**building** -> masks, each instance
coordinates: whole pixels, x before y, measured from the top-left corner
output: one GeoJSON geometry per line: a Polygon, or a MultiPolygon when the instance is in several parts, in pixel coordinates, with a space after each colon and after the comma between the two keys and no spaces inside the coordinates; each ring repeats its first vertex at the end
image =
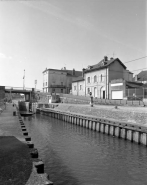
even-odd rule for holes
{"type": "Polygon", "coordinates": [[[139,74],[135,75],[136,76],[132,79],[135,81],[142,82],[143,83],[147,83],[147,70],[145,71],[141,71],[139,74]]]}
{"type": "Polygon", "coordinates": [[[74,78],[82,75],[82,71],[76,71],[75,69],[71,70],[67,70],[64,66],[64,68],[60,70],[56,69],[48,69],[46,68],[43,72],[43,92],[47,92],[54,93],[52,92],[59,93],[63,93],[67,94],[70,93],[72,86],[72,79],[74,78]]]}
{"type": "Polygon", "coordinates": [[[112,97],[111,93],[109,89],[110,89],[109,85],[112,80],[118,79],[122,79],[126,81],[132,81],[133,77],[133,73],[131,73],[121,61],[117,58],[110,58],[108,61],[108,57],[105,56],[100,62],[94,65],[88,66],[88,68],[84,69],[83,70],[82,76],[77,78],[78,79],[73,79],[72,88],[72,94],[75,95],[83,95],[87,96],[91,92],[94,97],[105,99],[111,99],[112,97]]]}
{"type": "Polygon", "coordinates": [[[111,99],[128,99],[132,98],[136,99],[140,100],[139,99],[143,98],[143,84],[138,82],[128,81],[127,81],[123,79],[115,79],[117,80],[112,80],[109,85],[109,92],[111,99]]]}

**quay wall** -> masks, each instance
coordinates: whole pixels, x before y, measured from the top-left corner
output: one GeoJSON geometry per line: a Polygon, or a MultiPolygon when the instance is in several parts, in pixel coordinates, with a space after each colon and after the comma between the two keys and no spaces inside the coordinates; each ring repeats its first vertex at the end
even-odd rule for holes
{"type": "Polygon", "coordinates": [[[115,120],[111,119],[107,119],[99,118],[95,116],[93,116],[81,114],[70,112],[65,111],[57,110],[53,108],[45,108],[41,107],[43,108],[38,108],[36,109],[36,113],[38,113],[52,117],[66,122],[84,127],[88,129],[115,137],[121,138],[133,142],[147,146],[147,128],[146,126],[142,126],[135,124],[135,125],[131,123],[127,122],[128,123],[121,121],[122,122],[115,120]]]}

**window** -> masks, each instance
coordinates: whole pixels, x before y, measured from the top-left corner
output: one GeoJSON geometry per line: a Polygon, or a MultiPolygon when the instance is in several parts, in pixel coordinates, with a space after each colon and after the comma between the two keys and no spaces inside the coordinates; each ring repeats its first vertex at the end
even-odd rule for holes
{"type": "Polygon", "coordinates": [[[63,89],[61,89],[61,93],[63,93],[63,89]]]}
{"type": "Polygon", "coordinates": [[[101,83],[103,81],[103,77],[101,73],[101,83]]]}
{"type": "Polygon", "coordinates": [[[90,77],[87,78],[87,83],[90,83],[90,77]]]}
{"type": "Polygon", "coordinates": [[[63,82],[61,82],[62,87],[63,86],[63,82]]]}
{"type": "Polygon", "coordinates": [[[97,82],[97,76],[95,74],[94,79],[94,83],[97,82]]]}
{"type": "Polygon", "coordinates": [[[87,88],[87,94],[91,93],[90,92],[90,88],[87,88]]]}
{"type": "Polygon", "coordinates": [[[76,86],[74,86],[74,90],[76,91],[76,86]]]}
{"type": "Polygon", "coordinates": [[[80,85],[80,90],[82,90],[82,85],[80,85]]]}
{"type": "Polygon", "coordinates": [[[46,81],[46,85],[47,87],[47,83],[46,81]]]}

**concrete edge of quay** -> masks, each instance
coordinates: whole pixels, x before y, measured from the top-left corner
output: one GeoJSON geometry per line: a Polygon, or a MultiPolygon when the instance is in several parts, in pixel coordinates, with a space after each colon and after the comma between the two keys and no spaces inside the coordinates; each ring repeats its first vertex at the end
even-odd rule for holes
{"type": "Polygon", "coordinates": [[[23,120],[22,119],[21,115],[18,108],[16,104],[13,105],[16,107],[16,113],[14,110],[13,115],[14,116],[18,116],[18,118],[20,125],[22,133],[24,137],[25,141],[21,141],[23,142],[29,147],[30,151],[30,157],[32,158],[33,166],[32,171],[28,180],[26,184],[27,185],[53,185],[53,182],[49,180],[49,175],[45,173],[44,172],[44,164],[42,160],[43,159],[38,158],[39,156],[38,150],[35,147],[34,149],[34,144],[32,143],[31,138],[28,134],[26,126],[23,120]]]}
{"type": "Polygon", "coordinates": [[[54,118],[59,119],[66,122],[84,127],[88,129],[106,134],[110,135],[111,136],[121,138],[133,142],[147,146],[147,128],[146,126],[142,126],[138,124],[129,123],[129,122],[118,121],[113,119],[109,119],[99,118],[95,116],[89,115],[80,114],[72,112],[63,111],[54,109],[55,108],[37,108],[36,113],[38,113],[49,116],[54,118]]]}

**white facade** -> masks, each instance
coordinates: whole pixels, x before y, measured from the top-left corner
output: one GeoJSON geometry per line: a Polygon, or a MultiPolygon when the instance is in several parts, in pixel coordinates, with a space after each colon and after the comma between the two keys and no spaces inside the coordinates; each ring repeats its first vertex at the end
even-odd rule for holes
{"type": "Polygon", "coordinates": [[[85,94],[85,81],[83,80],[84,81],[73,82],[72,85],[72,93],[73,95],[84,96],[85,94]]]}
{"type": "Polygon", "coordinates": [[[76,75],[81,75],[82,73],[83,72],[73,70],[69,70],[63,69],[65,70],[50,69],[46,69],[43,73],[43,92],[47,92],[54,93],[52,92],[59,93],[63,93],[68,94],[72,88],[72,78],[76,76],[77,77],[76,75]]]}
{"type": "Polygon", "coordinates": [[[43,88],[44,92],[48,92],[48,82],[49,84],[48,79],[49,79],[48,76],[48,71],[47,71],[43,73],[43,88]]]}
{"type": "Polygon", "coordinates": [[[92,92],[92,94],[94,97],[105,98],[106,98],[107,94],[106,91],[107,87],[106,89],[107,83],[106,85],[107,81],[107,77],[108,73],[107,67],[106,69],[98,70],[99,71],[94,71],[87,73],[84,74],[85,82],[86,89],[85,87],[86,93],[85,91],[86,96],[89,95],[89,92],[92,92]]]}
{"type": "MultiPolygon", "coordinates": [[[[110,64],[111,65],[104,65],[102,66],[98,65],[98,68],[96,65],[92,66],[85,70],[83,75],[84,81],[78,82],[80,81],[76,81],[72,83],[72,94],[75,95],[80,95],[89,96],[90,91],[91,92],[93,97],[97,98],[106,99],[111,99],[112,93],[111,95],[109,84],[112,81],[110,80],[118,79],[122,79],[130,81],[132,81],[133,75],[133,74],[129,72],[119,59],[111,59],[110,64]],[[81,85],[85,88],[83,88],[83,92],[80,90],[79,85],[81,85]]],[[[122,96],[122,92],[117,92],[118,96],[120,97],[122,96]]]]}

